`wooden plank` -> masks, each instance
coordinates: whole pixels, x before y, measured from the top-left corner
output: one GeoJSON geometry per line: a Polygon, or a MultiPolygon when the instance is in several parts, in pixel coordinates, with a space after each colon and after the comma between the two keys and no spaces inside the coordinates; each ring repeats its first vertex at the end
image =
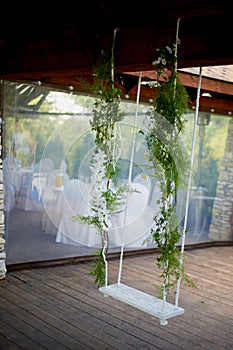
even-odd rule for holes
{"type": "MultiPolygon", "coordinates": [[[[57,310],[56,299],[53,300],[54,304],[52,305],[45,301],[46,295],[43,295],[43,300],[32,294],[24,288],[19,288],[19,286],[13,286],[4,293],[2,290],[1,296],[9,302],[7,304],[6,300],[4,304],[8,305],[8,309],[12,310],[10,306],[11,304],[14,311],[14,314],[17,320],[15,324],[16,330],[21,324],[21,320],[25,325],[24,333],[28,335],[28,323],[32,324],[41,340],[41,344],[45,340],[49,346],[48,349],[54,348],[59,349],[65,349],[76,348],[86,350],[87,347],[96,350],[95,346],[102,346],[102,341],[100,342],[96,341],[94,346],[92,336],[89,336],[85,329],[82,331],[79,326],[79,322],[81,322],[80,317],[77,317],[77,321],[73,325],[69,318],[72,320],[74,314],[74,310],[66,319],[62,318],[62,311],[57,310]],[[52,347],[47,337],[51,338],[53,346],[52,347]],[[20,311],[17,307],[16,304],[20,306],[20,311]],[[41,334],[41,328],[45,334],[41,334]]],[[[106,346],[107,350],[112,348],[106,346]]],[[[94,330],[90,330],[90,332],[94,330]]]]}
{"type": "MultiPolygon", "coordinates": [[[[16,317],[15,320],[6,313],[2,313],[1,309],[0,328],[1,335],[5,337],[4,342],[6,345],[6,339],[10,340],[9,341],[9,349],[14,349],[14,346],[16,346],[16,350],[18,345],[20,349],[30,350],[32,349],[35,350],[44,350],[45,348],[41,345],[35,341],[27,337],[24,332],[21,332],[21,331],[17,329],[17,321],[16,317]],[[4,321],[1,319],[4,318],[4,321]]],[[[7,349],[3,347],[3,345],[0,340],[1,349],[5,350],[7,349]]]]}
{"type": "MultiPolygon", "coordinates": [[[[188,345],[192,344],[192,336],[188,342],[177,335],[176,329],[173,333],[168,334],[168,332],[159,327],[157,321],[152,319],[146,315],[142,315],[142,313],[130,306],[126,307],[122,307],[121,303],[115,305],[111,302],[106,303],[106,299],[98,290],[94,285],[93,277],[88,275],[88,273],[82,273],[83,269],[85,270],[86,264],[79,264],[79,265],[67,267],[59,267],[47,270],[46,277],[45,270],[37,270],[38,280],[40,283],[36,282],[33,277],[32,284],[36,291],[44,289],[46,280],[46,295],[52,295],[49,297],[58,299],[57,304],[61,301],[66,301],[70,306],[74,301],[71,300],[74,298],[79,300],[78,308],[96,317],[96,324],[98,319],[108,322],[110,320],[119,337],[124,340],[124,344],[128,343],[130,339],[134,341],[135,348],[137,348],[135,344],[141,348],[148,347],[151,349],[165,349],[168,345],[174,349],[186,349],[188,345]],[[126,331],[134,337],[128,339],[128,335],[123,335],[126,331]],[[55,292],[51,293],[52,287],[55,292]],[[71,298],[67,299],[69,293],[71,298]],[[80,282],[85,280],[86,283],[80,282]]],[[[105,339],[109,338],[107,325],[105,327],[105,339]]],[[[25,273],[25,280],[27,280],[27,273],[25,273]]],[[[81,322],[86,323],[84,317],[81,322]]],[[[32,276],[35,277],[35,272],[32,276]]]]}
{"type": "MultiPolygon", "coordinates": [[[[55,329],[51,335],[51,331],[48,335],[53,336],[55,331],[65,333],[66,335],[66,345],[71,348],[86,349],[86,348],[91,349],[101,348],[104,346],[105,349],[115,349],[124,350],[127,343],[127,349],[132,350],[135,348],[129,344],[132,342],[132,336],[127,335],[124,342],[122,342],[117,338],[120,337],[120,331],[115,328],[92,315],[84,305],[84,310],[78,307],[81,302],[76,298],[70,298],[66,293],[64,288],[59,297],[64,299],[62,303],[57,296],[49,297],[49,293],[40,293],[40,291],[31,284],[24,282],[20,287],[22,286],[21,293],[19,291],[19,286],[12,285],[9,292],[3,294],[4,298],[9,298],[9,301],[13,303],[17,300],[17,303],[30,312],[34,316],[41,320],[53,325],[55,329]]],[[[140,344],[140,340],[136,341],[140,344]]],[[[56,288],[53,287],[55,291],[56,293],[56,288]]],[[[45,280],[42,283],[43,286],[45,280]]],[[[158,349],[156,346],[154,349],[158,349]]]]}
{"type": "MultiPolygon", "coordinates": [[[[53,348],[62,348],[127,350],[147,348],[151,350],[157,350],[161,349],[186,350],[190,348],[196,350],[228,350],[233,348],[233,316],[232,303],[229,297],[232,292],[231,282],[233,270],[233,247],[221,247],[214,249],[210,248],[194,250],[187,252],[186,269],[191,272],[197,283],[196,289],[182,285],[180,296],[180,306],[186,310],[182,315],[170,318],[167,327],[161,326],[155,317],[117,299],[110,297],[105,297],[94,282],[94,276],[89,275],[92,267],[91,262],[60,266],[14,271],[7,274],[7,281],[0,284],[0,348],[5,350],[1,343],[6,344],[5,339],[16,346],[23,348],[33,348],[31,341],[45,349],[54,344],[53,348]],[[226,266],[227,273],[224,273],[224,262],[226,266]]],[[[160,283],[159,272],[156,266],[156,257],[153,253],[124,259],[123,267],[122,282],[138,290],[154,295],[156,291],[154,284],[160,283]]],[[[119,260],[110,260],[109,265],[109,278],[115,281],[118,273],[119,260]]]]}
{"type": "MultiPolygon", "coordinates": [[[[187,329],[190,334],[190,340],[194,338],[197,339],[197,334],[203,334],[203,329],[206,330],[202,337],[202,342],[206,341],[206,342],[210,341],[214,336],[217,340],[218,336],[215,330],[211,325],[208,330],[208,317],[205,327],[203,327],[203,324],[198,325],[198,323],[193,324],[192,317],[183,317],[176,319],[169,322],[173,321],[173,326],[182,324],[182,333],[187,329]]],[[[221,337],[225,337],[224,341],[227,341],[228,335],[231,331],[231,328],[226,320],[223,324],[222,328],[218,327],[219,334],[221,334],[221,337]]],[[[128,312],[133,315],[136,319],[138,317],[148,319],[142,315],[138,314],[135,310],[129,307],[128,308],[124,305],[122,309],[124,320],[128,316],[127,313],[128,312]]],[[[119,308],[119,303],[110,301],[109,305],[111,308],[111,312],[112,314],[115,307],[119,308]]],[[[82,264],[78,266],[78,271],[77,276],[80,276],[80,272],[81,270],[85,271],[85,265],[82,264]]],[[[181,330],[179,327],[173,332],[176,333],[176,337],[173,338],[173,342],[177,341],[177,337],[181,330]]],[[[143,286],[148,284],[152,282],[149,276],[148,279],[147,284],[142,280],[143,286]]],[[[90,280],[88,274],[89,268],[86,275],[82,276],[81,279],[86,278],[90,280]]],[[[191,305],[191,309],[189,305],[189,310],[191,315],[195,314],[191,305]]],[[[193,295],[190,299],[190,294],[187,301],[192,304],[193,295]]],[[[200,302],[197,306],[197,309],[201,307],[202,309],[201,299],[200,297],[200,302]]],[[[165,334],[165,339],[168,338],[168,333],[170,337],[169,331],[165,334]]],[[[72,269],[77,271],[77,267],[75,265],[72,269]]],[[[109,298],[104,298],[105,304],[109,298]]],[[[161,327],[159,330],[159,334],[161,337],[161,327]]],[[[178,342],[182,343],[182,339],[179,339],[178,342]]],[[[207,304],[207,315],[208,313],[208,306],[207,304]]],[[[199,315],[199,309],[196,315],[199,315]]],[[[131,261],[134,262],[134,260],[132,257],[131,261]]],[[[137,265],[135,269],[137,272],[137,265]]],[[[128,258],[126,264],[127,266],[128,258]]],[[[192,293],[192,288],[190,290],[192,293]]],[[[189,345],[193,343],[191,343],[191,341],[189,345]]],[[[188,346],[186,343],[186,347],[188,346]]],[[[75,283],[74,286],[75,289],[75,283]]]]}
{"type": "MultiPolygon", "coordinates": [[[[169,338],[172,343],[173,341],[173,349],[174,347],[174,343],[177,343],[178,349],[182,348],[187,349],[192,343],[193,338],[197,339],[197,334],[202,333],[202,330],[207,328],[205,325],[204,329],[202,324],[200,327],[193,325],[193,321],[186,317],[182,323],[182,329],[179,326],[181,319],[173,321],[173,328],[174,336],[169,332],[165,331],[163,336],[167,341],[169,338]],[[180,333],[182,334],[186,333],[185,338],[189,337],[189,342],[185,341],[182,337],[179,337],[180,333]],[[176,327],[177,323],[179,327],[176,327]]],[[[145,320],[146,326],[143,324],[142,328],[147,330],[151,326],[150,332],[161,339],[163,333],[161,328],[159,328],[157,333],[156,331],[158,327],[154,328],[154,322],[150,320],[144,315],[137,311],[133,308],[127,305],[122,307],[121,304],[110,301],[109,304],[109,308],[108,312],[111,317],[111,321],[114,320],[113,315],[115,308],[120,308],[123,313],[123,321],[125,321],[127,317],[132,317],[131,321],[134,326],[135,322],[138,326],[139,320],[145,320]]],[[[91,282],[91,277],[87,275],[80,276],[80,272],[81,270],[85,271],[86,264],[82,264],[73,267],[72,270],[77,272],[77,280],[80,279],[82,280],[86,278],[90,281],[89,286],[93,285],[93,281],[91,282]]],[[[64,278],[64,285],[67,286],[67,278],[71,278],[68,284],[73,283],[73,288],[76,290],[80,290],[80,284],[75,282],[75,276],[68,272],[62,274],[64,278]]],[[[201,343],[208,342],[214,337],[215,333],[211,327],[208,333],[208,328],[200,339],[201,343]]],[[[56,279],[56,271],[50,268],[49,273],[51,281],[51,285],[54,283],[53,278],[56,279]]],[[[223,329],[225,335],[227,340],[227,325],[223,329]]],[[[157,337],[156,344],[160,345],[161,341],[157,337]]],[[[95,306],[97,302],[96,294],[94,294],[95,306]]],[[[107,299],[111,298],[104,298],[104,303],[107,303],[107,299]]],[[[61,281],[61,273],[59,273],[59,281],[61,281]]],[[[58,268],[54,269],[59,272],[62,271],[58,268]]],[[[101,310],[105,309],[104,308],[103,303],[101,306],[101,310]]],[[[81,293],[78,297],[78,298],[83,297],[81,293]]],[[[120,327],[117,323],[114,327],[120,327]]],[[[124,323],[123,327],[128,328],[124,323]]],[[[87,293],[90,294],[90,288],[87,293]]],[[[135,330],[136,334],[139,330],[135,330]]],[[[74,291],[73,294],[77,295],[74,291]]],[[[194,346],[197,348],[197,345],[194,346]]],[[[169,329],[170,332],[170,326],[169,329]]]]}
{"type": "Polygon", "coordinates": [[[23,350],[21,349],[23,348],[9,340],[7,336],[7,331],[5,327],[5,325],[1,324],[3,325],[0,326],[2,330],[2,334],[4,331],[5,335],[0,335],[0,345],[2,350],[23,350]]]}

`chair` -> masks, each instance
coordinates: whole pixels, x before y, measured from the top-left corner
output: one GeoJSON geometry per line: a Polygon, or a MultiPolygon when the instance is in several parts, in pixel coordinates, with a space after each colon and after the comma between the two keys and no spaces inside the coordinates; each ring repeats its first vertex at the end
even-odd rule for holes
{"type": "Polygon", "coordinates": [[[41,211],[43,208],[43,198],[48,179],[48,175],[53,167],[53,161],[49,159],[42,159],[33,169],[21,168],[16,171],[15,176],[17,179],[17,194],[16,207],[23,210],[28,211],[41,211]]]}
{"type": "Polygon", "coordinates": [[[16,207],[23,210],[28,211],[41,211],[43,206],[43,198],[44,190],[46,186],[47,178],[47,173],[39,173],[30,171],[22,170],[21,181],[21,186],[18,194],[17,199],[16,207]]]}

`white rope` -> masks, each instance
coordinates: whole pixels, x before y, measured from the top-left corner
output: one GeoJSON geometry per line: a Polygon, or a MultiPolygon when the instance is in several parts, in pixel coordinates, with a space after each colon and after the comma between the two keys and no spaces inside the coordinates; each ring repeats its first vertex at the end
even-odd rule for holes
{"type": "Polygon", "coordinates": [[[181,254],[180,257],[180,275],[178,280],[177,283],[176,295],[175,306],[178,306],[179,297],[181,281],[182,277],[182,270],[184,257],[183,257],[185,241],[185,237],[187,225],[188,213],[189,202],[191,193],[191,189],[192,177],[194,158],[195,147],[197,128],[197,124],[199,109],[200,91],[201,87],[202,73],[202,67],[200,67],[199,73],[199,77],[197,93],[196,106],[195,113],[194,126],[192,143],[192,147],[190,165],[190,169],[188,183],[188,187],[186,201],[184,224],[182,234],[181,254]]]}
{"type": "Polygon", "coordinates": [[[105,286],[109,285],[108,284],[108,263],[106,258],[106,254],[108,243],[107,235],[105,231],[104,235],[104,239],[103,237],[104,242],[104,246],[102,252],[103,259],[105,264],[105,286]]]}
{"type": "MultiPolygon", "coordinates": [[[[138,86],[137,92],[136,107],[133,130],[133,138],[132,142],[131,155],[129,169],[128,180],[128,184],[130,185],[132,181],[132,173],[135,150],[136,133],[138,114],[138,110],[140,97],[141,81],[142,74],[141,72],[139,73],[138,86]]],[[[123,232],[122,242],[121,249],[119,265],[118,282],[118,284],[120,284],[122,272],[123,258],[124,247],[125,237],[125,230],[127,213],[128,201],[129,195],[128,193],[126,204],[124,215],[123,232]]]]}
{"type": "MultiPolygon", "coordinates": [[[[177,21],[176,35],[175,48],[175,69],[174,67],[176,74],[177,72],[177,54],[178,50],[179,36],[179,26],[181,18],[180,20],[180,17],[177,21]]],[[[177,75],[174,81],[174,98],[176,93],[177,79],[177,75]]]]}
{"type": "MultiPolygon", "coordinates": [[[[114,73],[114,53],[115,45],[116,35],[118,28],[115,28],[113,37],[113,41],[111,55],[111,83],[114,87],[114,78],[115,80],[114,73]]],[[[113,148],[112,152],[113,158],[113,166],[115,170],[115,161],[116,145],[116,141],[115,143],[116,137],[116,126],[114,123],[114,131],[113,129],[114,135],[113,148]]]]}
{"type": "Polygon", "coordinates": [[[133,138],[131,154],[130,164],[129,169],[129,173],[128,180],[129,184],[131,184],[132,178],[132,173],[133,165],[135,150],[136,132],[137,124],[138,112],[140,96],[141,82],[142,73],[140,71],[139,76],[137,93],[136,106],[136,108],[134,121],[133,134],[133,138]]]}

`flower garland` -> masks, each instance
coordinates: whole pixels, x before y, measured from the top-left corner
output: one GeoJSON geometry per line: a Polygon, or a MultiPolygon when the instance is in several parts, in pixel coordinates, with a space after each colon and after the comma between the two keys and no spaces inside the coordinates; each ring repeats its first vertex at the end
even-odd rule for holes
{"type": "MultiPolygon", "coordinates": [[[[106,257],[108,249],[109,239],[108,235],[109,229],[112,225],[111,218],[115,214],[122,204],[123,199],[128,190],[128,186],[124,184],[117,186],[116,181],[117,175],[119,170],[116,166],[115,156],[116,146],[115,127],[117,122],[122,121],[124,114],[120,108],[120,98],[122,91],[121,84],[114,80],[114,62],[113,49],[110,59],[104,54],[101,55],[98,65],[94,69],[94,75],[93,84],[89,86],[95,95],[99,96],[95,103],[93,111],[93,117],[90,122],[91,127],[95,134],[95,148],[90,166],[91,170],[91,181],[92,185],[91,196],[91,205],[92,215],[85,216],[77,215],[72,220],[79,220],[97,229],[102,241],[102,247],[96,253],[96,257],[91,274],[95,276],[95,282],[100,286],[107,285],[108,281],[107,261],[106,257]]],[[[113,48],[115,42],[116,29],[114,35],[113,48]]]]}
{"type": "Polygon", "coordinates": [[[155,176],[160,180],[161,197],[159,202],[160,204],[160,211],[154,215],[154,221],[155,225],[151,232],[151,240],[155,242],[160,251],[160,255],[157,259],[157,265],[162,271],[161,276],[163,280],[162,292],[164,301],[166,299],[167,291],[175,286],[179,278],[181,273],[186,282],[192,286],[192,283],[184,272],[184,267],[180,272],[180,252],[177,246],[180,238],[179,225],[179,221],[176,213],[177,191],[181,186],[185,186],[187,176],[188,158],[185,150],[180,141],[180,135],[184,130],[186,121],[183,117],[184,113],[188,108],[188,102],[189,98],[186,90],[179,79],[177,71],[177,46],[180,42],[177,36],[175,44],[157,49],[158,56],[153,63],[157,77],[157,82],[153,102],[146,115],[145,126],[145,130],[141,131],[145,136],[145,140],[147,145],[147,157],[153,168],[155,176]]]}

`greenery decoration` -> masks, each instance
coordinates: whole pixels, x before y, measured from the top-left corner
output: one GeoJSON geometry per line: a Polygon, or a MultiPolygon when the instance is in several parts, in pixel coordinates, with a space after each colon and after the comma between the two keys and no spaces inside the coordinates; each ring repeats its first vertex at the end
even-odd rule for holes
{"type": "MultiPolygon", "coordinates": [[[[161,253],[157,260],[157,264],[162,271],[164,294],[171,287],[175,285],[181,274],[188,280],[184,270],[180,271],[180,252],[177,247],[180,236],[178,219],[175,211],[177,190],[179,186],[185,182],[185,178],[187,166],[187,155],[180,141],[180,133],[184,131],[185,120],[183,116],[188,104],[188,94],[179,80],[177,72],[177,43],[171,47],[167,46],[158,50],[159,58],[153,62],[157,76],[158,83],[153,104],[147,113],[147,126],[146,131],[141,131],[145,136],[148,152],[148,160],[152,163],[155,175],[160,178],[162,196],[160,200],[160,212],[154,216],[155,228],[151,230],[151,237],[156,243],[161,253]]],[[[122,120],[124,115],[120,108],[122,89],[122,84],[114,79],[114,47],[116,31],[115,29],[111,56],[102,53],[98,64],[94,68],[93,83],[89,86],[94,94],[98,96],[93,109],[93,117],[90,122],[91,127],[95,134],[95,147],[91,163],[91,180],[93,187],[91,194],[91,204],[92,214],[87,216],[76,215],[73,219],[81,221],[96,228],[101,237],[102,247],[96,253],[96,257],[91,274],[95,276],[95,282],[100,286],[107,285],[107,255],[109,238],[108,234],[111,227],[111,218],[117,211],[122,204],[123,196],[131,189],[124,184],[119,187],[112,185],[116,182],[118,170],[116,166],[116,148],[115,139],[116,123],[122,120]]]]}
{"type": "Polygon", "coordinates": [[[107,261],[106,257],[108,249],[108,243],[109,241],[108,232],[111,225],[111,217],[115,215],[120,206],[122,206],[124,196],[128,188],[127,183],[117,186],[116,181],[119,170],[116,165],[116,146],[115,129],[116,123],[122,120],[124,115],[120,108],[122,88],[122,84],[114,79],[114,49],[116,30],[115,31],[111,55],[102,51],[98,64],[94,67],[93,82],[89,87],[94,94],[98,96],[95,103],[93,111],[93,117],[90,122],[91,128],[95,135],[95,148],[91,163],[91,182],[93,186],[91,193],[91,204],[92,214],[87,216],[76,215],[72,220],[80,220],[84,223],[96,228],[101,237],[102,243],[101,249],[96,252],[96,257],[91,274],[95,276],[95,281],[100,287],[107,283],[107,261]]]}
{"type": "Polygon", "coordinates": [[[180,140],[180,135],[184,130],[186,121],[183,117],[188,105],[189,98],[186,90],[179,79],[177,71],[177,41],[175,44],[161,48],[157,50],[158,58],[153,63],[157,77],[157,82],[153,101],[147,113],[145,129],[140,131],[144,134],[147,147],[147,157],[153,168],[155,176],[160,180],[161,197],[159,202],[160,206],[160,211],[154,215],[155,228],[151,229],[151,235],[150,239],[155,242],[160,251],[159,257],[157,259],[157,265],[162,271],[161,276],[163,280],[162,290],[165,295],[169,289],[174,287],[181,275],[190,284],[192,283],[184,272],[184,268],[180,269],[180,261],[181,253],[177,246],[180,238],[179,225],[178,217],[176,212],[177,190],[186,184],[188,161],[187,154],[180,140]]]}

